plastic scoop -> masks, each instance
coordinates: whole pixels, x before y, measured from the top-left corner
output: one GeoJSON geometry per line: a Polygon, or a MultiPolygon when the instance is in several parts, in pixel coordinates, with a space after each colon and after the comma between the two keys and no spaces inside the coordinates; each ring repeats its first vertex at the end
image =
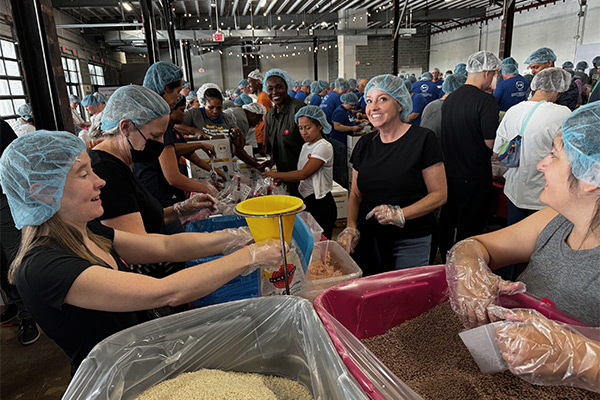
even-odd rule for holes
{"type": "Polygon", "coordinates": [[[480,369],[482,373],[494,373],[509,370],[505,360],[502,358],[501,351],[497,343],[496,333],[496,329],[505,322],[499,321],[472,329],[459,333],[461,339],[469,351],[480,369]]]}

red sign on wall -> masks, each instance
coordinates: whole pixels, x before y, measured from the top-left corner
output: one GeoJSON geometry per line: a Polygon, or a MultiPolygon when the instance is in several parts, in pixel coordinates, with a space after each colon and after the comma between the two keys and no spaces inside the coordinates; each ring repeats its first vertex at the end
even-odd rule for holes
{"type": "Polygon", "coordinates": [[[213,36],[213,41],[222,42],[224,41],[224,34],[222,33],[214,33],[213,36]]]}

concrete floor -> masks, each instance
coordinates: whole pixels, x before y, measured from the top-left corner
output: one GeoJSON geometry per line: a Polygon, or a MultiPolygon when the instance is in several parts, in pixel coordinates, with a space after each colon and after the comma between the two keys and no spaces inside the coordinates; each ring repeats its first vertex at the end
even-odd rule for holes
{"type": "Polygon", "coordinates": [[[61,398],[70,381],[70,363],[68,358],[61,348],[60,348],[42,332],[39,340],[28,346],[22,346],[19,342],[19,326],[17,322],[14,326],[0,326],[0,399],[5,400],[57,400],[61,398]]]}

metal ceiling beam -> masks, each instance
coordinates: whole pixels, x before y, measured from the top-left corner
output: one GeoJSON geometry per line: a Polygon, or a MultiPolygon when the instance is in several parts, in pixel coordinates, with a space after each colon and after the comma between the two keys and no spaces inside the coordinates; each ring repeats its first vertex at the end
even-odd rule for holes
{"type": "Polygon", "coordinates": [[[119,6],[119,0],[58,0],[52,0],[52,4],[54,8],[70,8],[93,7],[98,7],[119,6]]]}

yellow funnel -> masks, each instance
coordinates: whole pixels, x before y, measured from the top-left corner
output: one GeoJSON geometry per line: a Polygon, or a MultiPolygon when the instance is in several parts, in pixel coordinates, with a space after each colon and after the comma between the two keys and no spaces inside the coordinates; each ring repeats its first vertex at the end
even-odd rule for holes
{"type": "MultiPolygon", "coordinates": [[[[303,203],[302,199],[293,196],[272,195],[248,199],[240,203],[236,206],[236,210],[245,216],[247,223],[256,243],[269,239],[274,239],[278,240],[280,238],[279,227],[279,220],[278,215],[292,212],[302,207],[303,203]],[[271,215],[275,215],[272,217],[267,217],[271,215]]],[[[289,245],[292,235],[296,214],[282,216],[282,221],[285,240],[289,245]]]]}

